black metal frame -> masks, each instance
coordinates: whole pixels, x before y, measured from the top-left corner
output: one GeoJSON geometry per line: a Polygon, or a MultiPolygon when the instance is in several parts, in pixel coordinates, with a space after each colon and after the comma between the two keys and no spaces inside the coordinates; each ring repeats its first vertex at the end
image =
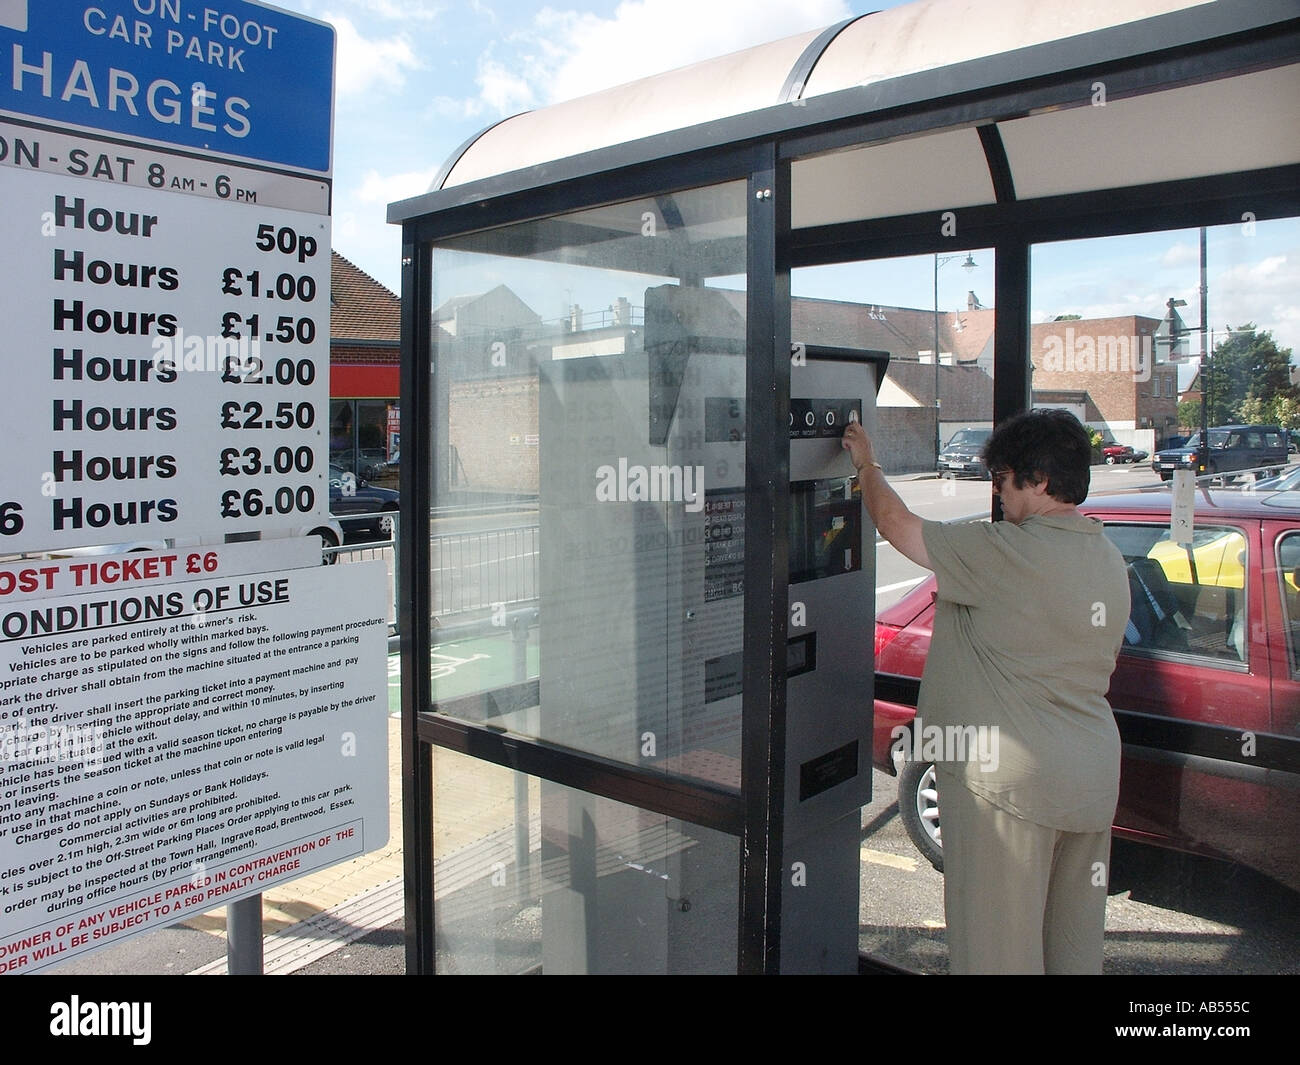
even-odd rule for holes
{"type": "Polygon", "coordinates": [[[790,230],[790,163],[778,161],[772,145],[749,179],[746,395],[746,484],[742,725],[742,795],[745,805],[740,868],[739,972],[774,973],[779,971],[786,756],[786,645],[788,633],[788,576],[789,436],[772,428],[786,425],[789,409],[790,375],[790,272],[784,256],[790,230]]]}
{"type": "MultiPolygon", "coordinates": [[[[402,395],[407,411],[401,530],[405,544],[428,543],[431,503],[436,494],[433,443],[446,414],[437,400],[431,356],[433,243],[446,238],[607,204],[734,180],[748,182],[745,599],[742,789],[739,795],[438,715],[430,702],[430,574],[421,552],[409,551],[401,573],[402,729],[408,973],[434,972],[432,745],[456,750],[505,767],[740,837],[739,970],[750,973],[779,972],[783,832],[788,534],[779,520],[788,501],[789,441],[770,426],[783,424],[789,396],[790,269],[798,267],[946,250],[933,213],[793,231],[790,222],[792,161],[806,155],[945,128],[973,127],[980,133],[997,203],[960,208],[962,247],[993,246],[996,255],[994,421],[1028,407],[1030,250],[1035,243],[1237,221],[1247,209],[1258,219],[1300,214],[1300,165],[1019,202],[995,123],[1046,107],[1077,106],[1088,99],[1079,75],[1104,76],[1111,99],[1294,61],[1300,53],[1300,23],[1293,0],[1225,0],[1086,36],[928,72],[685,129],[428,194],[390,207],[390,221],[403,222],[402,395]]],[[[1142,740],[1157,747],[1192,742],[1182,734],[1143,726],[1142,740]]],[[[1200,739],[1187,750],[1206,753],[1200,739]]]]}

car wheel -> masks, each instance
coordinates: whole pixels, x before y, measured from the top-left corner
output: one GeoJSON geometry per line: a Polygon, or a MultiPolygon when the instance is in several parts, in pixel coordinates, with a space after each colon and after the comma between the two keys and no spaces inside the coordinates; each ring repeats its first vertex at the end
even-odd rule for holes
{"type": "Polygon", "coordinates": [[[377,523],[377,530],[380,536],[386,539],[395,539],[397,512],[390,511],[382,514],[377,523]]]}
{"type": "Polygon", "coordinates": [[[340,547],[338,538],[331,529],[324,527],[312,530],[311,535],[319,535],[322,541],[322,565],[336,565],[339,556],[331,550],[340,547]]]}
{"type": "Polygon", "coordinates": [[[1106,464],[1111,465],[1116,464],[1116,458],[1112,455],[1106,457],[1106,464]]]}
{"type": "Polygon", "coordinates": [[[943,872],[943,861],[938,802],[934,763],[924,761],[907,761],[899,775],[898,786],[900,817],[909,837],[921,853],[937,871],[943,872]]]}

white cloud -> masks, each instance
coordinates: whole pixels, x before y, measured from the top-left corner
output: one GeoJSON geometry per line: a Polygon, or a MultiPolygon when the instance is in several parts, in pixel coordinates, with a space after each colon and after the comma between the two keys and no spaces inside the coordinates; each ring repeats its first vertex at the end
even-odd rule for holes
{"type": "Polygon", "coordinates": [[[1225,323],[1236,326],[1249,321],[1264,329],[1272,330],[1281,346],[1300,347],[1300,335],[1296,328],[1300,315],[1296,294],[1300,291],[1300,267],[1286,255],[1274,255],[1253,263],[1240,263],[1210,279],[1212,328],[1221,328],[1225,323]]]}
{"type": "Polygon", "coordinates": [[[428,112],[432,117],[458,121],[476,118],[484,112],[484,102],[478,98],[456,98],[444,95],[438,95],[433,98],[429,105],[428,112]]]}
{"type": "Polygon", "coordinates": [[[362,36],[349,18],[326,13],[323,18],[334,25],[337,33],[336,91],[339,99],[379,87],[396,90],[405,83],[405,71],[419,69],[420,63],[407,40],[402,36],[368,39],[362,36]]]}
{"type": "Polygon", "coordinates": [[[480,59],[476,80],[480,90],[480,98],[491,111],[499,113],[512,113],[532,107],[535,102],[533,89],[526,77],[509,69],[498,61],[485,57],[480,59]]]}
{"type": "Polygon", "coordinates": [[[351,0],[367,11],[385,18],[401,21],[434,21],[440,19],[446,11],[447,4],[420,0],[351,0]]]}
{"type": "Polygon", "coordinates": [[[1174,267],[1199,262],[1199,246],[1184,242],[1178,242],[1165,251],[1160,258],[1161,265],[1168,267],[1174,267]]]}
{"type": "Polygon", "coordinates": [[[386,205],[391,202],[426,193],[438,169],[434,167],[429,169],[384,175],[373,169],[366,171],[363,176],[361,186],[352,194],[359,203],[386,205]]]}
{"type": "MultiPolygon", "coordinates": [[[[1255,261],[1241,262],[1209,276],[1210,328],[1215,331],[1253,321],[1260,329],[1271,330],[1279,345],[1300,350],[1300,303],[1295,296],[1300,290],[1300,266],[1294,256],[1270,255],[1255,261]]],[[[1165,300],[1171,297],[1185,299],[1188,306],[1178,309],[1188,327],[1199,327],[1199,297],[1193,280],[1190,287],[1185,280],[1166,288],[1141,288],[1148,280],[1115,274],[1090,286],[1078,286],[1082,297],[1069,303],[1068,311],[1089,318],[1135,315],[1161,319],[1165,312],[1165,300]]],[[[1034,308],[1031,319],[1041,322],[1062,311],[1055,308],[1034,308]]],[[[1191,340],[1193,351],[1200,344],[1195,335],[1191,340]]]]}

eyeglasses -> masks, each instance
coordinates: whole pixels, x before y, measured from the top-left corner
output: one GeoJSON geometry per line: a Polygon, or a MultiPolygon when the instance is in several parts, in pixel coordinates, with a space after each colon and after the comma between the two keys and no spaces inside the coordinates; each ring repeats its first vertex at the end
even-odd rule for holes
{"type": "Polygon", "coordinates": [[[1003,479],[1013,472],[1008,468],[998,468],[989,471],[994,493],[1000,493],[1003,479]]]}

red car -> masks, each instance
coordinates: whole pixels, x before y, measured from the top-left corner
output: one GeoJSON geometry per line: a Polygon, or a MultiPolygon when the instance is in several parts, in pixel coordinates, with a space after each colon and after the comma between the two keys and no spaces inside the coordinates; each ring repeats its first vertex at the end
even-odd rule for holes
{"type": "Polygon", "coordinates": [[[1105,462],[1109,464],[1133,463],[1138,461],[1137,452],[1129,445],[1113,443],[1102,446],[1102,452],[1105,462]]]}
{"type": "MultiPolygon", "coordinates": [[[[1207,491],[1197,495],[1192,545],[1183,547],[1170,540],[1170,494],[1163,492],[1088,499],[1079,509],[1101,521],[1128,564],[1132,605],[1128,628],[1108,695],[1123,741],[1120,798],[1113,826],[1116,836],[1235,861],[1300,891],[1300,512],[1300,492],[1246,493],[1207,491]]],[[[873,729],[874,765],[899,776],[900,816],[914,843],[937,869],[942,869],[941,820],[932,762],[910,761],[914,707],[888,698],[905,699],[921,675],[931,636],[936,581],[932,575],[903,599],[879,614],[875,632],[876,671],[900,678],[878,682],[873,729]]]]}

